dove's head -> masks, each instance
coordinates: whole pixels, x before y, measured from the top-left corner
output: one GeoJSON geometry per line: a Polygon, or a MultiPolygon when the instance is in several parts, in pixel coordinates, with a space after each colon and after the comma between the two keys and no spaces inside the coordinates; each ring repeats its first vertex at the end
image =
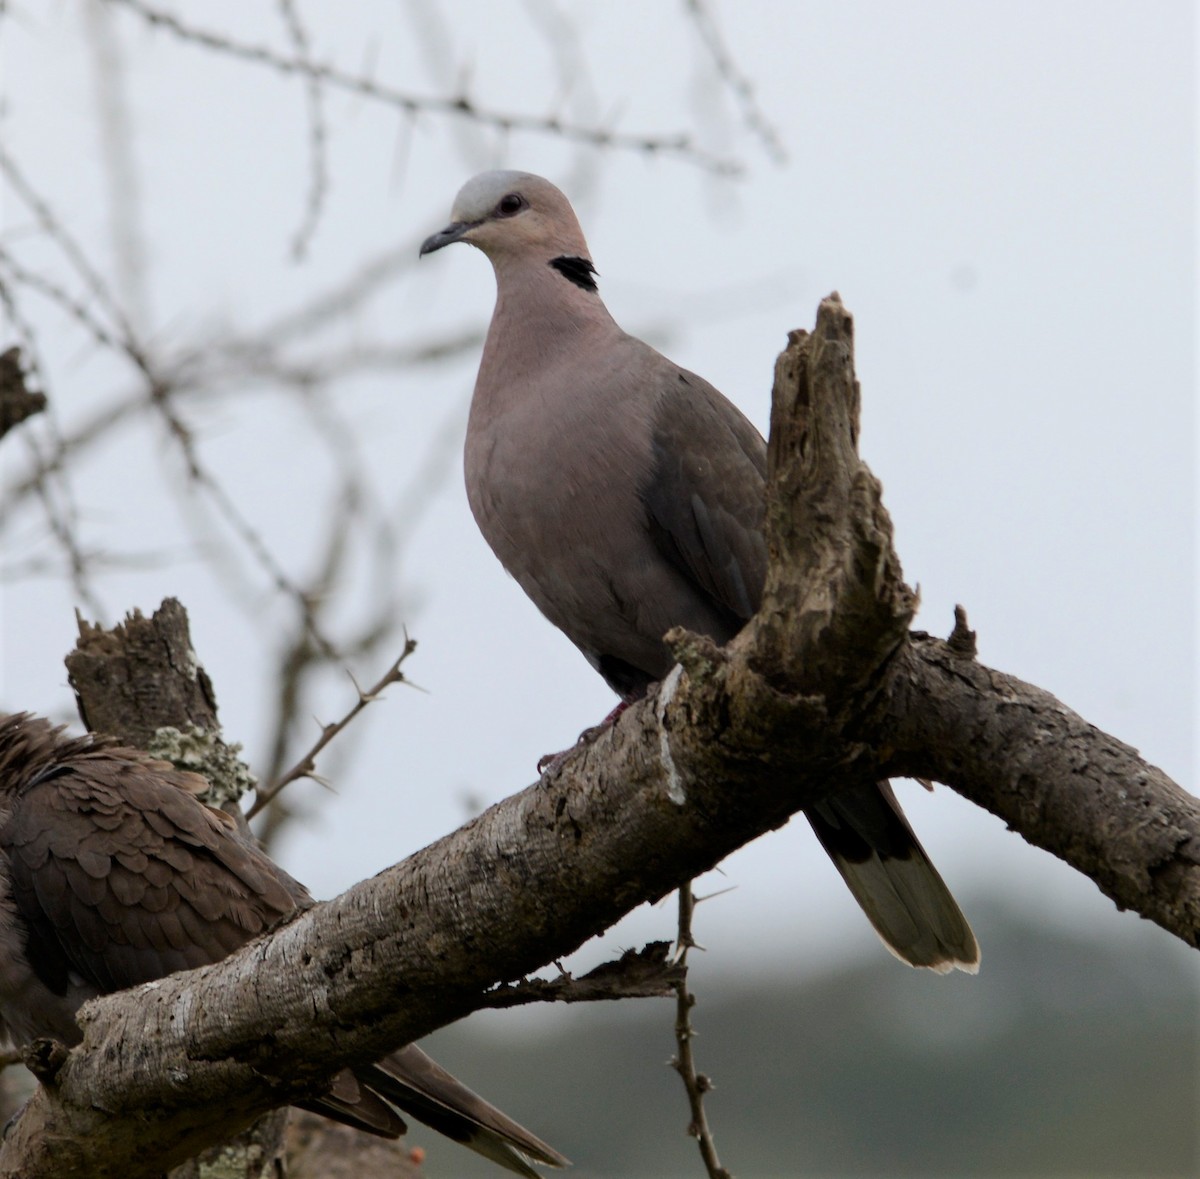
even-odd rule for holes
{"type": "Polygon", "coordinates": [[[476,175],[461,188],[454,202],[450,224],[424,241],[419,254],[425,255],[459,240],[477,247],[495,263],[511,257],[533,257],[547,261],[563,257],[588,260],[587,244],[570,203],[558,188],[542,177],[520,171],[492,171],[476,175]]]}

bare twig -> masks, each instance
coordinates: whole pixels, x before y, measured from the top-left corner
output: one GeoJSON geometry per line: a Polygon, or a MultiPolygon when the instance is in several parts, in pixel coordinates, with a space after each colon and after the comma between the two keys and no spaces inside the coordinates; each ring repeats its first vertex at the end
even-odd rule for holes
{"type": "Polygon", "coordinates": [[[381,290],[386,289],[401,274],[413,268],[418,256],[419,237],[414,237],[358,263],[347,277],[337,280],[327,289],[319,291],[298,308],[284,312],[273,322],[256,333],[255,342],[278,346],[295,339],[305,339],[355,310],[381,290]]]}
{"type": "Polygon", "coordinates": [[[291,249],[293,258],[298,261],[304,259],[319,222],[329,184],[327,151],[328,129],[325,121],[323,87],[322,80],[313,69],[310,40],[299,13],[296,0],[278,0],[280,12],[297,58],[309,66],[305,73],[305,86],[308,116],[308,135],[310,170],[308,195],[302,221],[293,238],[291,249]]]}
{"type": "Polygon", "coordinates": [[[272,582],[277,590],[293,600],[314,642],[330,660],[338,659],[338,647],[324,634],[312,601],[302,588],[286,571],[257,530],[219,480],[201,463],[190,432],[180,418],[168,407],[164,396],[155,399],[183,454],[190,479],[203,489],[228,527],[239,539],[272,582]]]}
{"type": "Polygon", "coordinates": [[[731,1173],[721,1165],[704,1107],[704,1095],[713,1088],[710,1077],[696,1070],[692,1041],[695,1035],[690,1016],[696,999],[687,986],[687,956],[690,949],[699,948],[692,935],[692,918],[696,904],[690,881],[678,890],[679,910],[676,962],[684,974],[674,985],[677,997],[675,1031],[677,1054],[670,1063],[682,1079],[687,1093],[691,1116],[687,1132],[697,1140],[701,1156],[710,1179],[732,1179],[731,1173]]]}
{"type": "MultiPolygon", "coordinates": [[[[394,600],[395,529],[384,505],[372,503],[371,489],[361,477],[365,464],[355,433],[333,404],[313,395],[303,400],[313,421],[314,432],[325,441],[338,465],[341,488],[335,506],[327,515],[326,537],[322,555],[304,593],[318,617],[337,601],[335,590],[352,552],[352,527],[364,532],[370,525],[363,519],[373,507],[374,528],[370,550],[380,571],[376,590],[370,594],[372,614],[359,625],[359,634],[341,641],[344,655],[370,655],[391,638],[398,626],[399,611],[394,600]]],[[[284,648],[276,678],[275,713],[271,728],[269,766],[264,779],[273,782],[283,774],[294,734],[306,712],[307,691],[315,675],[329,666],[330,659],[313,644],[308,628],[302,624],[284,648]]],[[[279,828],[291,817],[290,807],[277,795],[264,816],[258,834],[265,847],[270,845],[279,828]]]]}
{"type": "Polygon", "coordinates": [[[365,374],[398,372],[463,354],[478,348],[485,335],[480,329],[472,328],[432,337],[428,341],[409,344],[385,342],[356,341],[343,348],[324,348],[317,354],[293,360],[281,355],[275,348],[257,346],[259,341],[249,341],[243,349],[238,344],[228,348],[224,356],[218,357],[206,379],[235,381],[249,377],[263,377],[285,386],[301,388],[365,374]],[[222,359],[228,361],[228,373],[217,369],[222,359]]]}
{"type": "MultiPolygon", "coordinates": [[[[202,361],[185,354],[170,366],[173,399],[193,401],[225,395],[228,386],[244,399],[250,378],[260,378],[288,387],[302,387],[362,373],[393,372],[442,361],[480,347],[483,331],[473,327],[408,345],[357,343],[336,351],[326,350],[310,359],[291,360],[280,353],[284,340],[271,338],[272,329],[257,337],[205,342],[202,361]]],[[[2,491],[5,505],[9,507],[33,493],[40,479],[61,469],[67,461],[110,436],[113,430],[137,420],[148,408],[148,392],[141,383],[91,415],[63,437],[44,458],[2,491]]],[[[314,333],[330,326],[335,317],[349,313],[351,307],[332,298],[327,306],[304,311],[305,332],[314,333]]],[[[281,321],[280,334],[288,336],[299,333],[299,325],[281,321]]],[[[8,310],[4,284],[0,278],[0,303],[8,310]]],[[[29,346],[22,338],[23,351],[29,346]]]]}
{"type": "MultiPolygon", "coordinates": [[[[313,641],[327,661],[340,660],[341,652],[319,625],[313,601],[291,577],[241,507],[203,462],[190,429],[176,408],[177,368],[154,359],[138,340],[119,303],[94,266],[50,206],[7,153],[0,149],[0,174],[31,212],[42,231],[56,244],[84,285],[85,296],[79,297],[47,275],[27,269],[10,251],[0,245],[0,282],[6,306],[15,302],[10,288],[23,286],[40,294],[81,325],[99,346],[129,360],[146,383],[137,400],[160,416],[182,454],[188,479],[204,493],[227,530],[234,535],[279,591],[293,600],[313,641]]],[[[62,457],[68,446],[60,438],[49,456],[33,441],[37,475],[25,484],[40,498],[52,535],[65,552],[76,594],[93,614],[103,613],[89,579],[69,488],[65,483],[55,495],[41,472],[62,468],[62,457]]],[[[322,84],[318,73],[299,71],[318,88],[322,84]]],[[[319,208],[319,196],[309,202],[314,218],[319,208]]],[[[296,26],[307,50],[307,41],[297,18],[296,26]]],[[[11,505],[15,498],[10,492],[5,501],[11,505]]],[[[287,10],[296,15],[285,0],[281,0],[287,10]]],[[[111,423],[121,419],[115,415],[106,419],[111,423]]]]}
{"type": "Polygon", "coordinates": [[[92,302],[100,304],[111,317],[119,332],[127,340],[132,341],[132,331],[123,310],[115,296],[96,268],[53,210],[47,200],[38,193],[10,155],[0,147],[0,173],[23,203],[30,209],[43,231],[58,247],[87,288],[92,302]]]}
{"type": "Polygon", "coordinates": [[[758,137],[767,153],[776,164],[784,164],[788,155],[777,130],[760,107],[748,76],[739,69],[718,29],[705,0],[685,0],[685,7],[691,15],[700,38],[711,55],[718,74],[735,96],[742,109],[743,122],[748,129],[758,137]]]}
{"type": "MultiPolygon", "coordinates": [[[[42,442],[35,433],[27,432],[24,437],[27,449],[34,457],[35,469],[48,472],[30,482],[30,489],[41,502],[50,534],[60,546],[66,558],[71,582],[77,598],[95,613],[99,613],[99,604],[91,586],[88,563],[78,538],[78,515],[68,478],[64,472],[57,470],[57,491],[53,490],[42,442]]],[[[40,372],[36,342],[31,326],[20,312],[13,292],[3,275],[3,266],[8,264],[10,273],[20,282],[23,272],[20,267],[15,267],[11,258],[0,247],[0,304],[5,308],[23,343],[30,372],[36,374],[40,372]]],[[[61,448],[62,436],[56,416],[51,405],[45,416],[51,441],[57,450],[61,448]]],[[[41,393],[29,397],[41,397],[43,409],[48,404],[41,393]]],[[[6,496],[5,505],[10,506],[12,499],[6,496]]]]}
{"type": "Polygon", "coordinates": [[[256,799],[246,818],[254,818],[288,784],[298,779],[307,777],[316,780],[316,759],[320,752],[390,685],[406,681],[401,669],[403,664],[416,648],[416,641],[406,635],[404,647],[401,653],[380,679],[366,691],[356,685],[357,701],[339,720],[324,725],[317,740],[292,768],[267,787],[256,792],[256,799]]]}
{"type": "MultiPolygon", "coordinates": [[[[104,613],[91,581],[91,564],[88,554],[80,543],[73,502],[64,476],[60,481],[60,495],[56,495],[50,480],[40,482],[36,490],[43,507],[47,525],[66,559],[73,590],[78,601],[96,616],[104,613]]],[[[40,454],[39,442],[30,436],[26,441],[35,454],[40,454]]]]}
{"type": "Polygon", "coordinates": [[[117,338],[100,320],[89,311],[82,300],[69,293],[63,286],[41,274],[29,270],[19,263],[14,255],[4,247],[0,245],[0,278],[6,270],[10,279],[4,284],[10,288],[17,286],[28,287],[56,305],[85,329],[95,342],[110,351],[122,353],[127,351],[125,343],[117,338]]]}
{"type": "Polygon", "coordinates": [[[717,174],[733,175],[742,171],[739,162],[714,155],[700,147],[689,133],[661,135],[623,133],[605,127],[576,124],[553,115],[541,116],[491,110],[479,105],[465,94],[453,96],[416,95],[340,69],[332,65],[283,55],[268,47],[235,41],[222,34],[186,24],[173,14],[140,0],[107,0],[127,8],[153,27],[161,28],[185,42],[288,74],[312,77],[332,87],[398,108],[410,115],[425,113],[473,120],[503,133],[522,131],[552,135],[589,145],[680,157],[717,174]]]}
{"type": "Polygon", "coordinates": [[[107,212],[115,271],[115,287],[125,307],[125,319],[145,330],[150,325],[147,284],[147,255],[142,224],[142,193],[135,149],[136,137],[128,94],[128,74],[113,12],[92,0],[82,6],[91,58],[96,99],[95,111],[107,184],[107,212]]]}

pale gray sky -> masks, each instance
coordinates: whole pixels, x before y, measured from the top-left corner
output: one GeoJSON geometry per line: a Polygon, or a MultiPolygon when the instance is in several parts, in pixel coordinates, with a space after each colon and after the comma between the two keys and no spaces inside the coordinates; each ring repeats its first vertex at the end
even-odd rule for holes
{"type": "MultiPolygon", "coordinates": [[[[426,115],[413,126],[366,100],[329,96],[330,188],[308,262],[288,259],[308,183],[303,97],[299,84],[149,33],[124,10],[82,19],[83,5],[11,4],[4,19],[3,142],[83,244],[111,267],[113,223],[102,153],[96,38],[106,35],[125,64],[146,263],[141,298],[161,339],[266,322],[377,250],[413,242],[445,222],[455,190],[473,172],[501,164],[550,175],[576,200],[610,308],[619,320],[712,381],[765,429],[773,360],[790,327],[810,326],[820,297],[836,288],[856,317],[866,457],[883,482],[907,576],[922,589],[921,627],[946,634],[956,601],[966,605],[985,661],[1044,687],[1190,786],[1195,774],[1195,35],[1193,6],[1168,0],[1008,2],[713,3],[729,47],[789,153],[777,167],[742,126],[737,107],[676,4],[476,3],[303,6],[318,54],[406,89],[443,93],[464,78],[481,104],[539,115],[557,110],[634,132],[691,128],[707,149],[744,160],[745,174],[725,181],[677,159],[585,150],[534,134],[498,135],[426,115]],[[557,56],[543,33],[557,13],[575,33],[557,56]]],[[[336,391],[379,486],[399,498],[433,439],[454,434],[447,476],[432,486],[404,562],[405,621],[422,646],[408,667],[425,694],[395,689],[367,715],[362,752],[337,773],[337,792],[279,851],[287,868],[324,896],[386,866],[461,822],[467,797],[491,802],[530,782],[538,755],[564,746],[611,707],[608,689],[508,580],[474,529],[461,485],[457,449],[476,356],[397,379],[355,378],[336,391]]],[[[261,759],[268,677],[259,642],[288,628],[289,606],[260,585],[253,618],[238,612],[180,531],[186,516],[162,485],[179,463],[160,431],[127,431],[90,461],[76,488],[90,544],[181,553],[179,562],[104,578],[100,593],[112,615],[176,594],[190,609],[196,645],[216,684],[228,733],[261,759]]],[[[802,822],[734,855],[711,886],[737,889],[702,909],[700,935],[715,959],[801,962],[880,951],[802,822]]],[[[327,470],[298,409],[282,398],[227,398],[196,423],[204,457],[238,495],[269,544],[302,572],[327,470]]],[[[949,791],[903,788],[913,823],[965,905],[984,892],[1061,922],[1128,923],[1091,885],[949,791]]],[[[486,259],[462,247],[416,263],[356,316],[344,337],[417,344],[438,329],[485,324],[494,290],[486,259]]],[[[70,705],[60,658],[73,642],[75,600],[60,580],[12,582],[3,593],[3,705],[62,714],[70,705]]],[[[128,383],[128,376],[44,306],[36,312],[57,412],[69,426],[128,383]]],[[[277,10],[225,2],[174,6],[196,23],[282,46],[277,10]]],[[[41,517],[29,512],[6,528],[6,565],[47,551],[41,517]]],[[[58,266],[10,198],[2,237],[32,263],[58,266]]],[[[661,909],[604,936],[604,950],[672,932],[673,912],[661,909]]],[[[322,720],[346,707],[347,685],[330,681],[322,720]]]]}

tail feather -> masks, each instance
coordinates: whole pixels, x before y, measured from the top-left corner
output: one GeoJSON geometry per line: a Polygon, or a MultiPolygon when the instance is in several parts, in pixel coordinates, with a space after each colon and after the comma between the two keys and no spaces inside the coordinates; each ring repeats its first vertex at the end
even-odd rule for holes
{"type": "Polygon", "coordinates": [[[465,1086],[414,1045],[408,1045],[372,1066],[358,1071],[359,1080],[407,1113],[439,1132],[527,1179],[539,1179],[539,1173],[532,1168],[530,1160],[554,1167],[568,1166],[570,1161],[465,1086]]]}
{"type": "Polygon", "coordinates": [[[950,892],[913,833],[888,782],[840,792],[804,812],[816,834],[885,946],[905,963],[943,973],[958,969],[974,974],[979,969],[980,953],[974,934],[950,892]]]}
{"type": "Polygon", "coordinates": [[[350,1070],[346,1069],[336,1075],[328,1093],[321,1097],[309,1101],[296,1103],[298,1107],[316,1113],[340,1123],[382,1137],[396,1139],[407,1132],[406,1123],[391,1105],[366,1085],[360,1082],[350,1070]]]}

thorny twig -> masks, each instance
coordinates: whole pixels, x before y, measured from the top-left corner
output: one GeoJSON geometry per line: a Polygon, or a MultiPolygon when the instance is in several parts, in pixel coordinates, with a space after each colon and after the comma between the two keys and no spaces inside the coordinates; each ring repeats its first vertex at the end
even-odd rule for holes
{"type": "MultiPolygon", "coordinates": [[[[24,269],[4,248],[0,246],[0,268],[7,269],[16,281],[38,291],[55,302],[85,327],[102,346],[124,355],[133,363],[147,383],[144,401],[161,416],[170,436],[180,449],[189,480],[206,494],[220,516],[270,578],[276,588],[295,602],[316,644],[332,659],[337,657],[337,646],[322,633],[311,605],[300,588],[288,574],[240,507],[201,460],[191,431],[172,404],[176,390],[171,377],[162,375],[132,337],[117,339],[77,300],[52,281],[24,269]]],[[[78,548],[67,547],[78,593],[92,606],[92,598],[81,578],[78,548]]],[[[50,508],[44,484],[38,479],[33,488],[50,508]]],[[[64,544],[72,529],[54,528],[55,537],[64,544]]],[[[47,463],[39,452],[37,466],[40,471],[56,465],[52,459],[47,463]]]]}
{"type": "Polygon", "coordinates": [[[695,1033],[689,1017],[696,998],[688,990],[686,964],[688,950],[698,947],[692,935],[692,918],[696,901],[689,881],[679,888],[679,910],[676,963],[683,969],[683,977],[674,985],[677,997],[675,1031],[677,1053],[670,1065],[681,1075],[687,1094],[691,1113],[688,1134],[696,1138],[703,1162],[710,1179],[732,1179],[731,1173],[720,1164],[712,1133],[707,1121],[703,1098],[713,1087],[710,1077],[696,1071],[692,1043],[695,1033]]]}
{"type": "Polygon", "coordinates": [[[313,641],[330,661],[338,659],[338,648],[323,632],[312,602],[303,589],[286,571],[257,530],[219,480],[200,462],[191,434],[186,425],[166,403],[166,389],[161,389],[162,395],[154,398],[154,402],[166,421],[183,454],[189,478],[204,490],[231,531],[238,537],[273,583],[277,590],[293,600],[313,641]]]}
{"type": "Polygon", "coordinates": [[[171,13],[140,0],[108,0],[127,8],[153,27],[162,28],[183,41],[285,73],[302,75],[365,98],[394,106],[411,115],[425,113],[469,119],[502,132],[524,131],[547,134],[594,146],[640,151],[653,155],[675,155],[722,176],[740,173],[742,165],[703,150],[687,132],[670,135],[642,135],[619,132],[605,127],[581,125],[553,116],[540,116],[496,111],[480,106],[465,94],[454,96],[417,96],[324,63],[286,56],[266,46],[242,43],[217,33],[184,23],[171,13]]]}
{"type": "MultiPolygon", "coordinates": [[[[230,391],[243,398],[252,379],[268,380],[289,388],[301,388],[366,373],[392,373],[439,362],[480,347],[484,332],[473,327],[410,345],[379,344],[358,342],[339,350],[326,349],[311,359],[288,360],[276,351],[280,342],[262,339],[214,341],[206,348],[204,360],[196,365],[189,356],[172,366],[172,393],[177,401],[185,394],[190,400],[219,397],[230,391]]],[[[137,419],[148,406],[148,391],[140,384],[83,421],[73,430],[55,442],[53,451],[3,490],[3,501],[9,507],[34,493],[40,480],[61,469],[69,459],[106,439],[112,431],[137,419]]],[[[316,333],[342,311],[328,307],[329,321],[312,323],[309,330],[316,333]]],[[[0,303],[3,303],[4,287],[0,281],[0,303]]]]}
{"type": "MultiPolygon", "coordinates": [[[[6,151],[0,148],[0,175],[32,214],[40,228],[58,248],[85,287],[86,299],[75,296],[51,279],[23,267],[11,252],[0,247],[0,281],[7,292],[9,284],[2,279],[6,271],[15,286],[24,286],[41,294],[78,322],[104,348],[128,355],[138,365],[140,356],[131,325],[117,298],[55,211],[6,151]],[[107,315],[115,330],[111,330],[89,309],[95,307],[107,315]]],[[[34,490],[41,501],[50,532],[65,553],[75,594],[95,615],[103,612],[90,580],[87,557],[78,539],[78,514],[67,474],[59,469],[58,489],[53,491],[47,478],[37,480],[34,490]]],[[[47,466],[41,444],[35,436],[27,435],[27,444],[39,469],[47,466]]],[[[62,439],[54,413],[48,415],[53,445],[61,449],[62,439]]],[[[13,293],[4,294],[3,301],[20,323],[13,293]]],[[[27,342],[32,351],[32,337],[27,342]]]]}
{"type": "Polygon", "coordinates": [[[319,780],[315,772],[317,755],[370,704],[376,700],[388,686],[406,681],[401,669],[403,664],[416,648],[416,641],[406,635],[402,652],[380,679],[366,691],[356,685],[357,701],[339,720],[324,725],[316,741],[294,766],[269,786],[256,792],[256,798],[246,817],[253,818],[286,786],[296,780],[307,777],[319,780]]]}
{"type": "MultiPolygon", "coordinates": [[[[193,399],[217,394],[222,383],[244,390],[247,377],[262,377],[301,390],[307,402],[319,381],[361,370],[404,368],[434,361],[477,343],[478,331],[454,333],[451,337],[410,346],[364,347],[360,343],[318,362],[287,361],[281,353],[286,343],[311,341],[312,333],[340,318],[415,257],[415,246],[405,245],[370,262],[330,291],[284,315],[250,340],[238,337],[199,344],[171,359],[150,358],[126,330],[115,330],[88,307],[103,308],[108,300],[78,298],[46,277],[27,271],[0,246],[0,271],[47,297],[78,322],[101,347],[128,358],[137,370],[140,384],[126,399],[86,422],[69,440],[54,434],[50,453],[34,438],[30,473],[8,489],[5,498],[10,504],[33,492],[41,501],[53,535],[66,555],[77,595],[96,614],[103,613],[85,578],[94,556],[76,541],[80,531],[61,515],[65,507],[46,479],[64,473],[66,456],[147,410],[163,418],[182,455],[187,476],[278,589],[297,603],[301,616],[301,636],[297,641],[309,654],[297,678],[355,651],[369,654],[393,632],[395,611],[388,611],[388,622],[372,621],[358,637],[335,645],[322,634],[321,611],[325,598],[288,574],[245,513],[202,461],[190,428],[178,409],[183,394],[193,399]]],[[[9,160],[9,170],[17,179],[43,230],[60,239],[57,220],[47,204],[9,160]]],[[[396,546],[386,508],[381,505],[374,514],[380,518],[378,560],[394,562],[396,546]]],[[[68,238],[63,250],[78,266],[89,292],[99,281],[80,249],[68,238]]],[[[338,467],[354,473],[356,499],[365,499],[369,490],[361,482],[362,460],[345,460],[338,467]]],[[[352,436],[347,427],[332,432],[326,419],[316,433],[332,447],[332,436],[352,436]]],[[[297,681],[292,703],[296,713],[303,708],[303,685],[297,681]]]]}

